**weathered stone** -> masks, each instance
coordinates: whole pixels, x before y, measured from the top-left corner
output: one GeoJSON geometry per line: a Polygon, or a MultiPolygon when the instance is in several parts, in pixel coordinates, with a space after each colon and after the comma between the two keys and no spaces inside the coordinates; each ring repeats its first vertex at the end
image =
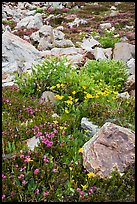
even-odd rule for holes
{"type": "Polygon", "coordinates": [[[27,29],[34,28],[40,29],[43,25],[42,20],[42,15],[38,13],[33,16],[28,16],[24,18],[20,21],[17,23],[16,29],[27,28],[27,29]]]}
{"type": "Polygon", "coordinates": [[[43,37],[42,39],[41,37],[39,44],[38,43],[38,48],[40,51],[45,50],[51,50],[53,48],[53,44],[51,43],[50,42],[50,38],[47,37],[43,37]],[[46,39],[48,38],[48,40],[46,39]]]}
{"type": "Polygon", "coordinates": [[[74,47],[74,45],[71,40],[55,40],[54,42],[54,46],[57,47],[74,47]]]}
{"type": "Polygon", "coordinates": [[[103,49],[104,51],[105,56],[109,59],[112,59],[112,48],[105,48],[107,49],[103,49]]]}
{"type": "Polygon", "coordinates": [[[130,165],[135,163],[135,133],[132,131],[128,129],[114,124],[109,122],[106,122],[100,129],[89,141],[84,144],[83,149],[83,164],[87,171],[89,172],[93,172],[103,178],[104,177],[110,176],[111,172],[116,168],[119,172],[123,172],[125,167],[126,168],[130,165]]]}
{"type": "Polygon", "coordinates": [[[29,148],[29,149],[33,151],[36,146],[37,148],[40,142],[40,138],[35,136],[33,136],[33,137],[28,139],[22,142],[26,143],[26,144],[29,148]]]}
{"type": "Polygon", "coordinates": [[[25,69],[24,64],[25,63],[31,62],[31,65],[34,61],[34,63],[40,59],[40,54],[38,50],[36,48],[26,41],[11,33],[7,31],[2,34],[2,73],[9,72],[22,71],[25,69]]]}
{"type": "Polygon", "coordinates": [[[55,98],[55,94],[54,93],[49,91],[44,91],[46,92],[43,92],[41,97],[40,98],[40,102],[44,102],[42,101],[47,102],[49,101],[53,103],[58,99],[55,98]]]}
{"type": "Polygon", "coordinates": [[[113,59],[118,60],[124,60],[122,61],[127,62],[129,59],[134,58],[135,54],[135,45],[132,45],[128,43],[122,42],[118,42],[120,43],[116,43],[113,50],[113,59]]]}
{"type": "Polygon", "coordinates": [[[104,24],[100,24],[100,28],[103,29],[107,29],[112,27],[111,23],[102,23],[104,24]]]}
{"type": "Polygon", "coordinates": [[[87,22],[87,21],[82,19],[76,18],[73,22],[69,23],[68,24],[69,27],[71,28],[75,26],[77,26],[77,27],[81,24],[86,24],[87,22]]]}
{"type": "Polygon", "coordinates": [[[77,54],[75,55],[68,55],[67,58],[72,65],[79,65],[83,64],[83,59],[84,61],[83,56],[82,54],[77,54]]]}
{"type": "Polygon", "coordinates": [[[82,48],[86,51],[91,51],[93,47],[94,48],[96,46],[102,45],[97,41],[92,37],[92,36],[88,38],[84,38],[81,44],[81,48],[82,48]]]}
{"type": "Polygon", "coordinates": [[[64,38],[65,34],[61,31],[57,29],[53,29],[53,33],[55,41],[56,40],[64,40],[64,38]]]}
{"type": "Polygon", "coordinates": [[[81,120],[81,128],[85,129],[83,130],[88,130],[87,134],[88,136],[92,136],[99,131],[99,127],[96,125],[94,125],[91,121],[90,122],[88,118],[83,117],[81,120]]]}
{"type": "Polygon", "coordinates": [[[135,72],[135,60],[136,59],[132,58],[127,62],[127,65],[129,70],[129,74],[133,74],[134,76],[135,72]]]}
{"type": "Polygon", "coordinates": [[[129,92],[125,92],[117,94],[118,97],[123,98],[127,98],[127,99],[131,96],[127,93],[129,92]]]}
{"type": "Polygon", "coordinates": [[[96,47],[94,50],[94,56],[96,60],[101,59],[106,59],[106,57],[104,53],[104,49],[102,48],[96,47]]]}
{"type": "Polygon", "coordinates": [[[130,92],[130,91],[135,89],[135,75],[130,75],[127,79],[127,81],[125,83],[126,90],[130,92]]]}
{"type": "Polygon", "coordinates": [[[136,97],[135,96],[135,90],[136,89],[132,90],[129,92],[130,96],[136,97]]]}
{"type": "Polygon", "coordinates": [[[73,54],[79,54],[83,53],[82,49],[80,48],[70,47],[68,48],[54,48],[51,50],[51,54],[54,55],[73,55],[71,54],[75,55],[73,54]]]}

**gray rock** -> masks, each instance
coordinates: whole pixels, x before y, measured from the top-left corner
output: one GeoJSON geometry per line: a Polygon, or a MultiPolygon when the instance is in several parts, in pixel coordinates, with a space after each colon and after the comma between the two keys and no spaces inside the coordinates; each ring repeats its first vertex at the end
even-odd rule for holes
{"type": "Polygon", "coordinates": [[[126,62],[132,58],[134,58],[135,54],[135,45],[132,45],[128,43],[122,42],[118,42],[120,43],[116,43],[113,50],[113,59],[118,60],[124,60],[122,61],[126,62]]]}
{"type": "Polygon", "coordinates": [[[100,28],[103,29],[107,29],[112,27],[111,23],[102,23],[104,24],[100,24],[100,28]]]}
{"type": "Polygon", "coordinates": [[[85,50],[86,51],[91,51],[92,49],[93,48],[97,46],[101,46],[101,44],[97,41],[92,37],[92,36],[88,38],[84,38],[81,44],[81,48],[85,50]]]}
{"type": "Polygon", "coordinates": [[[40,102],[44,102],[42,101],[46,102],[51,101],[49,102],[56,103],[54,102],[58,99],[55,98],[55,94],[53,92],[49,91],[44,91],[46,92],[43,92],[41,97],[40,98],[40,102]]]}
{"type": "Polygon", "coordinates": [[[54,46],[57,47],[74,47],[74,45],[71,40],[55,40],[54,42],[54,46]]]}
{"type": "Polygon", "coordinates": [[[111,172],[116,169],[121,173],[124,172],[124,168],[125,168],[135,163],[135,132],[132,131],[128,129],[114,124],[109,122],[106,122],[100,129],[89,141],[84,144],[83,149],[83,163],[84,169],[85,167],[88,172],[93,172],[103,178],[106,177],[110,176],[111,172]]]}
{"type": "Polygon", "coordinates": [[[27,28],[27,29],[34,28],[40,29],[43,25],[42,20],[42,14],[36,13],[38,14],[36,14],[33,16],[28,16],[24,18],[20,21],[18,22],[16,28],[15,26],[16,29],[27,28]]]}
{"type": "Polygon", "coordinates": [[[15,35],[7,31],[2,34],[2,73],[9,72],[16,72],[14,71],[22,72],[25,67],[24,68],[24,63],[32,62],[31,63],[31,64],[36,62],[41,58],[40,55],[39,51],[33,46],[31,44],[15,35]]]}
{"type": "Polygon", "coordinates": [[[69,27],[71,28],[75,26],[77,26],[77,27],[81,24],[86,24],[87,22],[87,21],[82,19],[76,18],[73,22],[69,23],[68,24],[69,27]]]}
{"type": "Polygon", "coordinates": [[[78,65],[83,64],[83,55],[81,54],[77,54],[73,55],[68,55],[67,58],[69,60],[70,64],[74,65],[78,65]]]}
{"type": "Polygon", "coordinates": [[[128,61],[127,60],[127,65],[129,70],[129,74],[133,74],[134,76],[135,72],[135,60],[136,59],[132,58],[128,61]]]}
{"type": "Polygon", "coordinates": [[[35,147],[39,147],[38,146],[40,142],[40,141],[39,137],[33,136],[33,137],[22,142],[25,142],[29,148],[29,149],[33,151],[35,147]]]}
{"type": "Polygon", "coordinates": [[[104,51],[105,56],[109,59],[112,59],[112,48],[105,48],[107,49],[103,49],[104,51]]]}
{"type": "Polygon", "coordinates": [[[83,117],[81,120],[81,128],[85,129],[83,130],[88,130],[87,134],[90,136],[92,136],[98,132],[99,131],[99,127],[96,125],[94,125],[91,121],[90,122],[88,118],[83,117]]]}
{"type": "Polygon", "coordinates": [[[106,59],[106,57],[104,53],[104,49],[102,48],[96,47],[94,50],[94,56],[96,60],[101,59],[106,59]]]}
{"type": "Polygon", "coordinates": [[[64,38],[65,34],[61,31],[57,29],[53,29],[53,33],[55,41],[56,40],[64,40],[64,38]]]}
{"type": "Polygon", "coordinates": [[[84,51],[80,48],[71,47],[67,48],[54,48],[51,50],[51,54],[54,55],[67,55],[82,54],[83,52],[84,51]]]}
{"type": "Polygon", "coordinates": [[[125,87],[128,92],[132,91],[130,90],[135,90],[135,75],[130,75],[127,79],[127,81],[125,83],[125,87]]]}
{"type": "Polygon", "coordinates": [[[126,98],[127,99],[131,96],[126,92],[122,92],[124,93],[120,93],[116,95],[121,98],[126,98]]]}

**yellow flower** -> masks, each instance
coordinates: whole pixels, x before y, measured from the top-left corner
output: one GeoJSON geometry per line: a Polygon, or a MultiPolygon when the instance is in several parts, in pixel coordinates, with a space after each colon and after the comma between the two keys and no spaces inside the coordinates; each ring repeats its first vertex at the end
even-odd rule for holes
{"type": "Polygon", "coordinates": [[[34,161],[29,158],[27,158],[28,163],[29,162],[32,161],[34,161]]]}
{"type": "Polygon", "coordinates": [[[75,103],[76,102],[80,99],[75,99],[75,103]]]}
{"type": "Polygon", "coordinates": [[[86,98],[89,99],[94,97],[90,94],[88,93],[87,93],[86,98]]]}
{"type": "Polygon", "coordinates": [[[95,176],[96,175],[92,172],[91,172],[87,174],[88,178],[91,178],[95,176]]]}
{"type": "Polygon", "coordinates": [[[65,96],[55,95],[55,99],[56,98],[60,100],[62,100],[64,97],[65,96]]]}
{"type": "Polygon", "coordinates": [[[89,132],[89,130],[85,130],[85,132],[89,132]]]}
{"type": "Polygon", "coordinates": [[[61,83],[60,86],[60,87],[64,87],[65,85],[61,83]]]}
{"type": "Polygon", "coordinates": [[[56,86],[51,86],[51,90],[52,89],[56,88],[56,86]]]}
{"type": "Polygon", "coordinates": [[[82,87],[85,91],[86,87],[86,86],[82,86],[82,87]]]}
{"type": "Polygon", "coordinates": [[[69,167],[69,168],[71,172],[73,168],[71,167],[69,167]]]}
{"type": "Polygon", "coordinates": [[[61,85],[60,84],[56,84],[56,87],[59,88],[60,88],[61,85]]]}
{"type": "Polygon", "coordinates": [[[83,148],[80,148],[79,151],[79,153],[83,153],[83,148]]]}
{"type": "Polygon", "coordinates": [[[72,96],[68,96],[69,100],[73,100],[72,96]]]}
{"type": "Polygon", "coordinates": [[[69,113],[68,109],[65,108],[65,113],[69,114],[67,113],[69,113]]]}
{"type": "Polygon", "coordinates": [[[74,103],[70,100],[67,100],[66,102],[69,106],[69,104],[72,105],[74,103]]]}
{"type": "Polygon", "coordinates": [[[82,185],[81,183],[81,185],[83,189],[84,190],[88,188],[88,186],[86,185],[82,185]]]}
{"type": "Polygon", "coordinates": [[[72,94],[75,95],[76,93],[76,91],[73,91],[72,94]]]}
{"type": "Polygon", "coordinates": [[[60,126],[60,130],[64,129],[62,128],[64,127],[60,126]]]}
{"type": "Polygon", "coordinates": [[[54,122],[53,120],[54,124],[55,124],[59,123],[58,122],[56,119],[54,122]]]}

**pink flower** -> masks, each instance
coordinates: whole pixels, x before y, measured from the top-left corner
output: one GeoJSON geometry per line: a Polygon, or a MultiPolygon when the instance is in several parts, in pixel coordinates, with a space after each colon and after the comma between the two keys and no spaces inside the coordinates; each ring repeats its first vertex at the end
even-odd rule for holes
{"type": "Polygon", "coordinates": [[[39,191],[38,187],[35,191],[36,196],[38,193],[39,195],[39,191]]]}
{"type": "Polygon", "coordinates": [[[47,196],[49,193],[49,191],[47,189],[44,193],[43,191],[43,196],[47,196]]]}
{"type": "Polygon", "coordinates": [[[22,179],[24,176],[24,174],[20,174],[18,177],[18,179],[22,179]]]}
{"type": "Polygon", "coordinates": [[[2,201],[5,197],[5,196],[3,193],[2,197],[2,201]]]}
{"type": "Polygon", "coordinates": [[[65,135],[65,131],[64,132],[63,130],[62,135],[65,135]]]}
{"type": "Polygon", "coordinates": [[[35,173],[36,175],[39,173],[39,169],[35,169],[34,171],[34,175],[35,173]]]}
{"type": "Polygon", "coordinates": [[[44,162],[48,163],[49,161],[49,160],[46,156],[45,154],[44,157],[44,162]]]}
{"type": "Polygon", "coordinates": [[[93,192],[92,188],[88,191],[88,195],[92,194],[93,192]]]}
{"type": "Polygon", "coordinates": [[[57,168],[56,170],[54,167],[53,172],[57,172],[57,168]]]}
{"type": "Polygon", "coordinates": [[[36,137],[38,137],[42,135],[42,132],[38,132],[36,135],[36,137]]]}
{"type": "Polygon", "coordinates": [[[14,196],[15,194],[16,193],[12,191],[11,194],[11,196],[14,196]]]}
{"type": "Polygon", "coordinates": [[[26,181],[24,179],[22,182],[22,185],[25,185],[26,183],[26,181]]]}
{"type": "Polygon", "coordinates": [[[26,166],[22,167],[24,168],[20,168],[20,171],[22,171],[26,169],[26,166]]]}
{"type": "Polygon", "coordinates": [[[6,177],[3,173],[2,175],[2,178],[5,179],[6,179],[6,177]]]}

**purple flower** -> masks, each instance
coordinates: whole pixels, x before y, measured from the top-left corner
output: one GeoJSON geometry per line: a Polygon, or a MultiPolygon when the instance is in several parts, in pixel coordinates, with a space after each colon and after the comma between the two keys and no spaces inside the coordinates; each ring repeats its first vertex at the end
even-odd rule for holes
{"type": "Polygon", "coordinates": [[[35,169],[34,171],[34,175],[35,173],[36,175],[39,173],[39,169],[35,169]]]}
{"type": "Polygon", "coordinates": [[[56,170],[54,167],[53,172],[57,172],[57,168],[56,170]]]}

